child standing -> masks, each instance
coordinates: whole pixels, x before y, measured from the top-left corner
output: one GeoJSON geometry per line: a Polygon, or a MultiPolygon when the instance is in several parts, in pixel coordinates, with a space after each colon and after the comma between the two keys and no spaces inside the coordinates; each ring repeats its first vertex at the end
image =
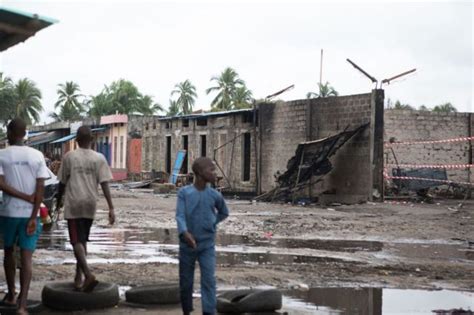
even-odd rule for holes
{"type": "Polygon", "coordinates": [[[192,297],[195,265],[196,259],[199,263],[201,274],[201,285],[202,307],[204,315],[214,315],[216,308],[216,291],[215,268],[216,262],[215,245],[216,225],[228,217],[229,212],[222,195],[208,184],[215,182],[216,177],[215,172],[216,168],[212,160],[208,158],[202,157],[195,160],[192,167],[195,177],[194,184],[182,188],[178,193],[178,197],[176,213],[176,218],[180,240],[179,251],[179,268],[181,303],[184,315],[190,314],[193,309],[192,297]]]}

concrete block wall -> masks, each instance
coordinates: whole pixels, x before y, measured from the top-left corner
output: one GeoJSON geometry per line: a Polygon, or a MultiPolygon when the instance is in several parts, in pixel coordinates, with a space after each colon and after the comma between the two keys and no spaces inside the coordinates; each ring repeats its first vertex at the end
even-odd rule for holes
{"type": "MultiPolygon", "coordinates": [[[[426,111],[396,110],[392,109],[385,111],[385,131],[384,137],[387,142],[392,136],[398,141],[411,141],[438,140],[472,136],[473,125],[472,114],[466,113],[438,113],[426,111]],[[471,136],[469,133],[471,129],[471,136]]],[[[394,145],[393,148],[400,164],[469,164],[469,151],[473,147],[467,142],[455,142],[451,143],[422,144],[404,145],[394,145]]],[[[463,169],[447,170],[449,180],[460,181],[469,181],[469,172],[463,169]]],[[[384,160],[386,164],[394,164],[395,162],[393,155],[387,146],[384,153],[384,160]]],[[[388,171],[391,173],[391,167],[388,171]]]]}
{"type": "MultiPolygon", "coordinates": [[[[321,187],[317,187],[318,190],[327,191],[339,196],[345,196],[344,201],[353,203],[363,201],[367,201],[372,191],[371,159],[370,126],[350,140],[332,157],[331,162],[334,168],[331,173],[325,177],[321,187]]],[[[342,132],[346,128],[353,130],[364,124],[371,123],[372,111],[372,93],[319,99],[314,99],[310,102],[312,107],[311,139],[314,140],[330,136],[342,132]]]]}
{"type": "Polygon", "coordinates": [[[296,100],[298,101],[259,104],[259,111],[260,145],[261,187],[261,191],[265,192],[269,191],[275,187],[275,175],[277,171],[283,173],[286,169],[288,160],[295,154],[298,143],[306,141],[307,106],[308,100],[296,100]]]}
{"type": "Polygon", "coordinates": [[[177,151],[183,149],[183,136],[188,136],[188,172],[191,172],[192,162],[201,155],[201,135],[206,135],[206,156],[212,159],[214,155],[214,150],[227,142],[232,141],[216,152],[216,159],[223,172],[218,170],[218,176],[222,177],[220,184],[226,186],[230,185],[234,191],[254,192],[256,187],[256,157],[254,148],[255,135],[253,123],[243,122],[242,114],[233,114],[228,116],[216,117],[208,117],[206,126],[198,126],[195,119],[189,119],[189,126],[185,127],[181,118],[177,118],[165,120],[155,117],[144,118],[142,158],[142,171],[150,171],[154,169],[158,171],[166,171],[166,137],[171,136],[171,167],[173,167],[177,151]],[[247,132],[251,134],[251,140],[250,181],[244,181],[242,176],[243,158],[242,154],[243,136],[238,136],[247,132]],[[146,127],[148,122],[148,130],[146,127]]]}
{"type": "MultiPolygon", "coordinates": [[[[302,142],[319,139],[339,133],[347,127],[353,129],[372,121],[372,93],[365,94],[295,101],[273,104],[260,104],[259,109],[261,140],[261,188],[263,193],[275,187],[275,176],[277,172],[283,173],[286,169],[288,160],[294,155],[298,144],[302,142]]],[[[322,185],[318,185],[312,188],[314,193],[329,191],[348,202],[355,202],[368,200],[371,194],[372,184],[370,127],[351,140],[332,158],[334,169],[324,180],[322,185]]]]}

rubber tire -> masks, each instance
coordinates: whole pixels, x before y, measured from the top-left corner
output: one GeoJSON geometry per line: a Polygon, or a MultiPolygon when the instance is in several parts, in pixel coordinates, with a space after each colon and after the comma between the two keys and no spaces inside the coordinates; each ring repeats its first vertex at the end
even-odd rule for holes
{"type": "Polygon", "coordinates": [[[275,289],[271,289],[267,290],[234,290],[225,292],[217,297],[217,309],[219,313],[240,313],[263,312],[273,312],[282,308],[282,293],[275,289]]]}
{"type": "Polygon", "coordinates": [[[119,289],[117,285],[108,283],[100,282],[92,293],[87,293],[76,291],[72,282],[59,282],[45,285],[42,291],[42,301],[44,305],[52,309],[58,310],[69,311],[97,309],[107,308],[116,306],[119,302],[119,289]]]}
{"type": "Polygon", "coordinates": [[[171,283],[165,283],[161,284],[158,284],[141,286],[133,288],[125,292],[126,301],[130,303],[143,304],[175,304],[180,303],[180,294],[179,285],[171,283]]]}

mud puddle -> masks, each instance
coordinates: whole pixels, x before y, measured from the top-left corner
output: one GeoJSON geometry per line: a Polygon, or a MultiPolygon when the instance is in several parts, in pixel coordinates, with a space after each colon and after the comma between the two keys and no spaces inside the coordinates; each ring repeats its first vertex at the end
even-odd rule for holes
{"type": "MultiPolygon", "coordinates": [[[[451,261],[458,261],[463,262],[472,260],[472,250],[464,248],[460,245],[432,244],[383,243],[378,241],[315,239],[284,239],[271,237],[254,239],[247,236],[228,234],[218,234],[216,242],[217,246],[217,263],[225,265],[250,264],[272,264],[276,265],[297,264],[314,264],[322,262],[349,261],[356,263],[373,259],[388,260],[402,260],[406,257],[418,257],[422,259],[437,259],[445,257],[451,261]],[[350,253],[359,253],[354,256],[350,253]]],[[[113,228],[94,226],[91,231],[90,240],[88,244],[89,263],[127,263],[131,264],[148,263],[177,263],[178,236],[176,229],[161,229],[113,228]]],[[[38,262],[48,264],[75,263],[71,254],[66,252],[72,250],[68,240],[68,235],[66,225],[64,221],[43,232],[38,243],[38,250],[59,251],[58,255],[40,255],[38,262]]]]}
{"type": "MultiPolygon", "coordinates": [[[[411,290],[368,288],[312,288],[307,291],[290,291],[284,292],[283,307],[283,311],[296,315],[303,314],[340,314],[344,315],[363,314],[373,315],[390,314],[437,314],[432,311],[457,309],[474,310],[474,292],[469,292],[442,290],[438,291],[411,290]]],[[[461,314],[470,314],[468,313],[458,313],[461,314]]]]}

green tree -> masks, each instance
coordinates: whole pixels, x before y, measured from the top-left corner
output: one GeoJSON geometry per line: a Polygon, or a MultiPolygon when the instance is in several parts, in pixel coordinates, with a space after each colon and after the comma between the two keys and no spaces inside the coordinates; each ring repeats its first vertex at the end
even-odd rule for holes
{"type": "Polygon", "coordinates": [[[85,111],[85,106],[79,99],[79,97],[83,96],[79,93],[80,89],[78,84],[71,81],[64,84],[59,84],[59,89],[57,90],[58,98],[57,102],[55,104],[55,108],[56,112],[51,113],[50,116],[57,121],[71,121],[78,120],[82,119],[82,115],[85,111]],[[56,111],[59,109],[59,112],[56,111]]]}
{"type": "Polygon", "coordinates": [[[170,100],[169,103],[169,107],[167,112],[167,116],[176,116],[181,115],[181,112],[180,107],[177,101],[173,100],[170,100]]]}
{"type": "Polygon", "coordinates": [[[457,110],[450,102],[446,102],[448,103],[441,104],[434,107],[432,111],[434,112],[443,113],[448,113],[457,112],[457,110]]]}
{"type": "Polygon", "coordinates": [[[97,117],[118,113],[127,115],[137,113],[145,115],[151,115],[158,111],[163,109],[159,104],[154,102],[152,97],[148,95],[143,95],[133,83],[123,79],[111,83],[110,86],[105,86],[101,93],[88,99],[87,102],[89,108],[88,112],[90,116],[97,117]]]}
{"type": "Polygon", "coordinates": [[[193,111],[193,107],[195,103],[195,99],[197,96],[195,87],[188,79],[183,82],[179,83],[175,85],[175,89],[171,93],[172,96],[176,94],[178,95],[178,99],[176,101],[179,107],[180,111],[184,114],[189,114],[193,111]]]}
{"type": "Polygon", "coordinates": [[[253,98],[251,97],[253,96],[251,91],[246,88],[248,87],[244,86],[240,86],[236,88],[235,94],[233,100],[234,108],[237,109],[241,109],[248,108],[252,107],[253,98]]]}
{"type": "Polygon", "coordinates": [[[236,92],[237,88],[245,86],[245,82],[241,79],[235,70],[229,67],[228,67],[217,77],[215,76],[211,78],[211,81],[215,82],[216,85],[207,89],[205,93],[209,94],[213,92],[217,92],[218,93],[211,103],[211,107],[213,111],[224,110],[231,110],[234,106],[233,102],[236,92]]]}
{"type": "Polygon", "coordinates": [[[43,109],[41,102],[41,92],[36,86],[34,82],[26,78],[20,80],[14,85],[15,97],[15,116],[21,118],[28,124],[39,121],[39,114],[43,109]]]}
{"type": "Polygon", "coordinates": [[[419,108],[420,111],[430,111],[430,110],[427,106],[423,105],[422,104],[419,108]]]}
{"type": "Polygon", "coordinates": [[[394,103],[393,109],[402,110],[414,110],[414,108],[408,104],[403,104],[398,100],[394,103]]]}
{"type": "Polygon", "coordinates": [[[7,121],[13,117],[15,113],[14,109],[15,105],[15,94],[13,81],[9,77],[5,76],[0,72],[0,121],[6,126],[7,121]]]}
{"type": "Polygon", "coordinates": [[[106,86],[102,92],[95,96],[91,96],[86,102],[87,106],[89,107],[88,114],[89,115],[96,118],[100,118],[102,116],[109,115],[114,113],[113,105],[110,99],[110,96],[107,91],[107,87],[106,86]]]}
{"type": "Polygon", "coordinates": [[[164,110],[161,105],[155,102],[154,101],[152,97],[148,95],[143,95],[145,96],[141,96],[140,100],[136,109],[137,112],[146,115],[153,115],[155,112],[160,111],[164,111],[164,110]]]}
{"type": "Polygon", "coordinates": [[[329,82],[323,83],[325,84],[318,83],[318,92],[308,92],[307,94],[307,98],[324,98],[334,96],[338,96],[339,94],[330,84],[329,82]]]}

